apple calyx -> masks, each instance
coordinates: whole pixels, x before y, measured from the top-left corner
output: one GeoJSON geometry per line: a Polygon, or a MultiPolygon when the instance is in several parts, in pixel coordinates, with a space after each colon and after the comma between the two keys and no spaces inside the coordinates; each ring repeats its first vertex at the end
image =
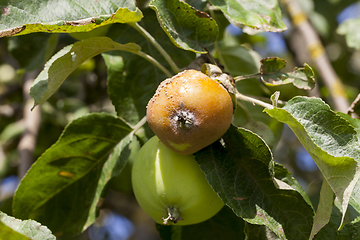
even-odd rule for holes
{"type": "Polygon", "coordinates": [[[169,221],[175,224],[179,221],[184,219],[180,218],[180,214],[176,207],[168,207],[167,209],[168,213],[168,217],[167,218],[163,217],[162,216],[163,223],[164,225],[168,225],[170,224],[169,221]]]}

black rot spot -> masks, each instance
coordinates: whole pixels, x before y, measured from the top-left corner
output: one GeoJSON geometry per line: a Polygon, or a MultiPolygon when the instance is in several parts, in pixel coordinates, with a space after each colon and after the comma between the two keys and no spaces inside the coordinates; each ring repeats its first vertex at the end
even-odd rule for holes
{"type": "Polygon", "coordinates": [[[5,15],[9,15],[11,11],[10,8],[6,7],[3,7],[2,10],[2,14],[5,15]]]}

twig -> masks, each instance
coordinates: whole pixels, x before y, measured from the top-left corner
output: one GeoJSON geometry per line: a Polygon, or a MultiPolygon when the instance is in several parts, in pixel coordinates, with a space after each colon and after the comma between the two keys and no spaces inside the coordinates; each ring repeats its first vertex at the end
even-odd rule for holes
{"type": "Polygon", "coordinates": [[[138,56],[142,57],[150,62],[156,66],[162,71],[164,72],[167,77],[171,78],[174,75],[166,69],[163,65],[159,63],[156,59],[149,55],[141,51],[136,51],[138,52],[133,52],[133,53],[138,55],[138,56]]]}
{"type": "MultiPolygon", "coordinates": [[[[271,102],[271,100],[267,97],[256,96],[248,95],[249,97],[254,98],[255,98],[262,101],[267,102],[270,104],[271,102]]],[[[288,101],[278,100],[277,101],[278,105],[285,105],[287,102],[288,101]]]]}
{"type": "Polygon", "coordinates": [[[134,126],[132,131],[131,134],[135,134],[147,121],[147,117],[145,116],[134,126]]]}
{"type": "Polygon", "coordinates": [[[3,168],[4,170],[5,162],[5,154],[3,150],[3,148],[0,142],[0,172],[3,168]]]}
{"type": "Polygon", "coordinates": [[[258,78],[264,75],[260,73],[258,73],[256,74],[247,75],[239,76],[235,77],[234,80],[236,82],[247,79],[256,78],[258,78]]]}
{"type": "Polygon", "coordinates": [[[291,18],[294,26],[297,27],[307,47],[308,53],[314,62],[325,85],[328,88],[335,110],[340,111],[346,113],[349,106],[349,103],[347,99],[343,84],[339,79],[330,62],[321,43],[319,36],[313,27],[308,20],[306,15],[302,10],[297,0],[282,0],[282,1],[286,7],[291,18]]]}
{"type": "Polygon", "coordinates": [[[253,103],[254,104],[256,104],[264,107],[268,109],[273,109],[273,106],[272,105],[262,101],[255,98],[250,97],[242,94],[237,91],[236,90],[236,94],[235,95],[237,99],[242,100],[253,103]]]}
{"type": "Polygon", "coordinates": [[[36,142],[41,120],[41,111],[39,107],[35,108],[31,111],[33,104],[33,99],[30,98],[29,94],[32,83],[38,74],[38,71],[31,72],[25,73],[24,78],[23,93],[24,99],[24,103],[23,116],[25,124],[25,130],[21,138],[17,148],[19,155],[19,161],[18,172],[19,178],[23,177],[34,161],[33,156],[34,151],[36,146],[36,142]]]}
{"type": "Polygon", "coordinates": [[[354,109],[358,104],[360,100],[360,92],[355,99],[351,104],[347,111],[347,114],[356,114],[354,109]]]}
{"type": "Polygon", "coordinates": [[[205,48],[205,50],[207,53],[206,54],[211,64],[213,64],[217,66],[218,65],[215,59],[207,48],[205,48]]]}
{"type": "Polygon", "coordinates": [[[176,73],[180,72],[180,69],[168,54],[163,48],[150,33],[149,33],[142,27],[137,23],[127,23],[135,29],[145,37],[161,54],[169,64],[172,70],[176,73]]]}

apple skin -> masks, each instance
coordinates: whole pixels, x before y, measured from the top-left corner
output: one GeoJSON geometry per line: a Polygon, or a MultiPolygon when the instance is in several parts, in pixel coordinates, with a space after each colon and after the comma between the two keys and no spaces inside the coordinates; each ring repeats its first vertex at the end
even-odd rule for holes
{"type": "Polygon", "coordinates": [[[155,94],[149,102],[147,108],[147,119],[150,127],[162,142],[169,148],[181,154],[192,154],[218,140],[227,130],[230,126],[233,115],[233,104],[230,95],[222,85],[201,72],[196,70],[186,70],[171,78],[164,80],[159,86],[155,94]]]}
{"type": "Polygon", "coordinates": [[[132,173],[132,183],[135,196],[141,208],[159,224],[169,224],[186,225],[199,223],[210,218],[220,211],[224,204],[217,194],[208,183],[204,173],[202,172],[193,155],[181,155],[169,149],[155,136],[148,140],[137,154],[135,158],[132,173]],[[173,218],[167,218],[170,214],[173,218]]]}

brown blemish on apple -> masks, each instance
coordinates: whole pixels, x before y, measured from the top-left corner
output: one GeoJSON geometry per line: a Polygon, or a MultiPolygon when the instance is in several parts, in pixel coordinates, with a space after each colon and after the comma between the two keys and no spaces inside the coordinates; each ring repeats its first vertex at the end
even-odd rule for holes
{"type": "Polygon", "coordinates": [[[186,70],[171,78],[164,80],[159,86],[155,94],[148,104],[147,109],[147,118],[150,127],[163,143],[169,148],[181,154],[191,154],[211,144],[221,137],[229,127],[231,123],[233,111],[231,98],[229,94],[223,86],[198,70],[186,70]],[[182,146],[180,150],[177,146],[182,146]],[[183,145],[188,147],[183,149],[183,145]]]}

